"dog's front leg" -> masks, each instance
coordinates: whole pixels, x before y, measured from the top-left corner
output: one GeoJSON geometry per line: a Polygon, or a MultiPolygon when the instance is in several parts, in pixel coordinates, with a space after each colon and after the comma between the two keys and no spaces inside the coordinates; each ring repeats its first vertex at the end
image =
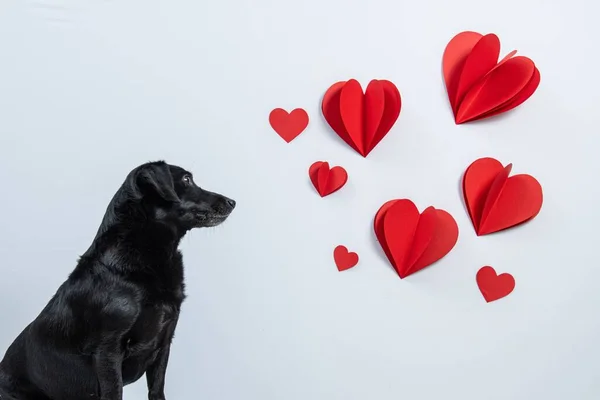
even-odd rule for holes
{"type": "Polygon", "coordinates": [[[166,371],[167,367],[170,350],[170,345],[168,345],[161,349],[156,361],[149,367],[146,373],[148,388],[148,400],[165,400],[164,392],[166,371]]]}
{"type": "Polygon", "coordinates": [[[94,358],[95,366],[99,387],[100,400],[122,400],[123,396],[122,364],[123,356],[116,346],[104,346],[95,353],[94,358]]]}
{"type": "Polygon", "coordinates": [[[149,400],[165,400],[164,390],[165,384],[165,377],[170,353],[170,349],[172,340],[177,322],[177,320],[171,323],[171,325],[166,333],[163,345],[159,352],[155,361],[147,370],[146,374],[148,389],[148,396],[149,400]]]}

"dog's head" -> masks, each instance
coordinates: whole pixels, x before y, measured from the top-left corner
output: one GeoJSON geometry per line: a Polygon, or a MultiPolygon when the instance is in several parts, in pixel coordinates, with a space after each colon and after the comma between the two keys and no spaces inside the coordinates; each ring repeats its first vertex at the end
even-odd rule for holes
{"type": "Polygon", "coordinates": [[[194,180],[192,173],[178,166],[168,164],[162,161],[158,161],[144,164],[133,170],[129,177],[129,183],[133,190],[133,195],[142,202],[154,218],[162,222],[174,225],[177,229],[185,231],[195,228],[216,226],[225,221],[235,207],[235,201],[220,194],[205,190],[198,186],[194,180]]]}

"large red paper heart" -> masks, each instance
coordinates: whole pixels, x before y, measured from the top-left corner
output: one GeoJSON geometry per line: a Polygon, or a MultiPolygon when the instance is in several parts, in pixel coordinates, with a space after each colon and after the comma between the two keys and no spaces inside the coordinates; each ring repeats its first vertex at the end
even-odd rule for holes
{"type": "Polygon", "coordinates": [[[528,221],[537,216],[541,209],[543,201],[542,187],[533,176],[522,174],[508,177],[512,168],[512,163],[504,167],[500,162],[492,158],[481,158],[472,163],[467,169],[463,178],[463,189],[464,197],[471,220],[478,236],[500,231],[528,221]]]}
{"type": "Polygon", "coordinates": [[[342,245],[338,245],[334,250],[334,260],[338,269],[340,272],[349,269],[353,267],[358,263],[359,259],[357,253],[353,252],[349,252],[347,248],[342,245]]]}
{"type": "Polygon", "coordinates": [[[445,211],[429,207],[420,214],[414,203],[407,199],[398,199],[386,202],[378,211],[374,220],[374,228],[377,238],[389,261],[402,279],[430,265],[439,260],[449,253],[455,245],[458,239],[458,227],[453,217],[445,211]]]}
{"type": "Polygon", "coordinates": [[[516,107],[531,97],[538,87],[541,79],[539,71],[531,59],[521,56],[514,57],[516,50],[510,53],[499,62],[500,42],[496,34],[488,34],[484,36],[476,32],[466,31],[458,34],[450,41],[445,49],[443,57],[443,73],[449,99],[455,118],[456,124],[487,118],[507,111],[516,107]]]}
{"type": "Polygon", "coordinates": [[[491,266],[484,266],[476,273],[476,280],[479,288],[484,298],[488,303],[504,297],[511,293],[515,287],[515,281],[513,276],[507,273],[503,273],[498,276],[496,272],[491,266]]]}
{"type": "Polygon", "coordinates": [[[309,117],[305,110],[298,108],[294,109],[290,114],[285,109],[277,108],[272,110],[269,116],[269,123],[279,136],[283,138],[288,143],[297,137],[301,133],[302,133],[307,126],[309,121],[309,117]]]}
{"type": "Polygon", "coordinates": [[[336,166],[330,169],[328,162],[318,161],[309,166],[309,176],[313,185],[322,198],[335,192],[346,184],[348,176],[346,170],[340,166],[336,166]]]}
{"type": "Polygon", "coordinates": [[[401,110],[401,96],[397,88],[392,82],[385,80],[371,80],[364,94],[358,81],[352,79],[345,82],[337,82],[328,89],[322,100],[322,112],[326,120],[331,127],[347,144],[364,157],[368,155],[388,133],[398,118],[401,110]]]}

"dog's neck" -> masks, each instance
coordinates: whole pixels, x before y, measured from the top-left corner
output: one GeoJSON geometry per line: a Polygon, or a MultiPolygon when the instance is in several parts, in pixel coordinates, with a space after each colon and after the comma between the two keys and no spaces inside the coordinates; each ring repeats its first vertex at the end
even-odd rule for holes
{"type": "MultiPolygon", "coordinates": [[[[123,246],[129,249],[138,249],[136,259],[126,260],[133,265],[139,265],[144,268],[168,264],[171,259],[176,255],[179,244],[186,232],[177,231],[172,227],[157,220],[140,206],[141,200],[122,192],[114,196],[107,209],[92,245],[83,255],[81,259],[96,259],[106,263],[112,259],[125,257],[125,253],[120,251],[119,247],[123,246]]],[[[131,259],[131,250],[127,255],[131,259]]]]}

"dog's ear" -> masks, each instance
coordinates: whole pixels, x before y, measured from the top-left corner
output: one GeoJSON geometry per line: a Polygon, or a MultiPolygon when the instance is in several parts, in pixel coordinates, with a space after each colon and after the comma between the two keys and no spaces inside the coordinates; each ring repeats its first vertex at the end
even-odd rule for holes
{"type": "Polygon", "coordinates": [[[156,194],[164,200],[170,202],[179,202],[180,200],[175,191],[173,179],[167,164],[150,164],[141,168],[135,176],[136,196],[140,198],[151,193],[156,194]]]}

